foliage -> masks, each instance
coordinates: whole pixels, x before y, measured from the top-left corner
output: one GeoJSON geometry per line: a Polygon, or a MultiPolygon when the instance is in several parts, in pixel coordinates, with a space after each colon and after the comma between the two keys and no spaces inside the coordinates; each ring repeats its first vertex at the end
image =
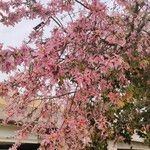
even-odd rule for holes
{"type": "Polygon", "coordinates": [[[2,43],[0,46],[0,70],[8,74],[13,73],[7,81],[0,83],[0,95],[5,98],[7,105],[6,111],[8,116],[5,121],[6,124],[11,120],[15,120],[16,124],[21,123],[21,129],[18,133],[18,141],[12,149],[14,149],[19,145],[21,140],[28,137],[29,133],[34,133],[38,134],[41,140],[41,149],[59,149],[77,150],[86,148],[90,150],[106,149],[108,139],[123,140],[130,143],[132,135],[136,132],[149,142],[150,122],[150,109],[149,105],[150,95],[149,91],[150,89],[150,67],[149,30],[150,11],[148,0],[115,0],[113,9],[109,8],[105,3],[98,0],[85,0],[81,1],[75,0],[53,0],[49,1],[45,4],[34,0],[11,0],[6,1],[2,0],[0,3],[0,20],[3,25],[10,26],[14,26],[23,19],[33,20],[39,18],[41,21],[33,30],[29,36],[29,40],[23,43],[20,47],[16,48],[12,47],[4,48],[2,43]],[[51,29],[50,33],[45,37],[46,28],[51,29]],[[20,71],[18,66],[23,67],[20,71]],[[55,23],[54,29],[51,25],[55,23]]]}

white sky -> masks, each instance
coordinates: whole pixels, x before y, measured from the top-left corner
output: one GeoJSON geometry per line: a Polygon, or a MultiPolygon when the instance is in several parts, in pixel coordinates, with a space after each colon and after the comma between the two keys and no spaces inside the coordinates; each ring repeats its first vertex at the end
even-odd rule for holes
{"type": "Polygon", "coordinates": [[[0,43],[3,43],[4,45],[4,47],[10,46],[15,47],[21,45],[22,41],[28,38],[29,33],[33,30],[33,26],[34,27],[41,21],[37,20],[30,21],[28,20],[24,20],[19,23],[14,26],[16,27],[10,27],[2,26],[4,25],[0,24],[0,43]]]}

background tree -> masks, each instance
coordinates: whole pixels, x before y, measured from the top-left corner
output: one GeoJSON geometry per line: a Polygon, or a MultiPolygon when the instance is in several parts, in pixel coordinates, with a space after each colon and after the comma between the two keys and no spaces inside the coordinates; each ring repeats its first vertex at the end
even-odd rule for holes
{"type": "Polygon", "coordinates": [[[106,149],[106,143],[107,139],[123,140],[130,143],[132,136],[136,130],[138,134],[145,138],[149,139],[149,96],[150,81],[149,72],[150,68],[149,29],[150,12],[148,0],[116,0],[112,9],[99,0],[85,0],[81,1],[75,0],[54,0],[48,1],[45,5],[37,1],[12,0],[7,2],[2,0],[0,3],[0,8],[1,24],[8,26],[14,26],[24,18],[32,20],[36,18],[40,18],[41,22],[35,27],[29,36],[29,40],[23,43],[20,47],[16,48],[10,47],[5,49],[1,43],[0,60],[0,71],[8,73],[15,73],[8,80],[0,84],[0,93],[5,99],[8,104],[6,110],[8,116],[5,121],[6,124],[11,120],[15,120],[17,124],[21,124],[21,129],[18,133],[18,143],[14,144],[14,149],[19,145],[21,140],[27,137],[30,132],[38,134],[41,139],[41,149],[95,149],[106,149]],[[45,37],[46,27],[51,29],[49,36],[45,37]],[[53,21],[56,25],[53,29],[51,26],[53,21]],[[23,68],[21,70],[17,69],[19,65],[23,68]]]}

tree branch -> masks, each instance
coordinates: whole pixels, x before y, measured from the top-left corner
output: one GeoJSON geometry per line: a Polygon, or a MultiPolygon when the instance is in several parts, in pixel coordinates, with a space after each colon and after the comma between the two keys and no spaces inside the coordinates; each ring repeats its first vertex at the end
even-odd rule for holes
{"type": "Polygon", "coordinates": [[[50,97],[37,98],[32,101],[37,100],[39,100],[50,99],[48,100],[58,98],[68,95],[73,94],[77,91],[74,91],[66,93],[63,94],[50,97]]]}
{"type": "Polygon", "coordinates": [[[75,1],[87,9],[89,9],[86,5],[81,2],[77,0],[75,0],[75,1]]]}

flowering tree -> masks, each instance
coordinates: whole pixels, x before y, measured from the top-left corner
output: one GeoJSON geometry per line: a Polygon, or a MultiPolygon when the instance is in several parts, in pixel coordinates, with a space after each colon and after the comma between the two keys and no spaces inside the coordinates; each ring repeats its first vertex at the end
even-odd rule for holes
{"type": "Polygon", "coordinates": [[[150,10],[148,0],[118,0],[114,1],[114,7],[110,8],[99,0],[53,0],[49,1],[45,4],[34,0],[11,0],[6,1],[2,0],[0,3],[0,20],[3,25],[10,26],[14,26],[23,19],[32,19],[39,18],[41,21],[33,30],[29,36],[29,40],[24,42],[19,48],[10,47],[5,49],[1,43],[0,52],[0,70],[8,74],[13,73],[7,81],[0,83],[0,95],[5,98],[7,105],[6,111],[8,116],[5,121],[6,124],[11,120],[15,120],[17,125],[21,125],[21,129],[18,133],[18,143],[14,144],[14,149],[19,145],[21,140],[27,137],[31,133],[38,134],[41,141],[41,149],[70,149],[100,149],[105,148],[105,144],[106,140],[112,138],[118,140],[131,141],[131,136],[137,128],[138,133],[148,137],[149,129],[149,117],[145,120],[149,110],[146,104],[149,99],[150,78],[149,75],[150,66],[149,31],[150,10]],[[47,27],[52,29],[48,36],[44,36],[47,27]],[[56,26],[52,28],[53,22],[56,26]]]}

